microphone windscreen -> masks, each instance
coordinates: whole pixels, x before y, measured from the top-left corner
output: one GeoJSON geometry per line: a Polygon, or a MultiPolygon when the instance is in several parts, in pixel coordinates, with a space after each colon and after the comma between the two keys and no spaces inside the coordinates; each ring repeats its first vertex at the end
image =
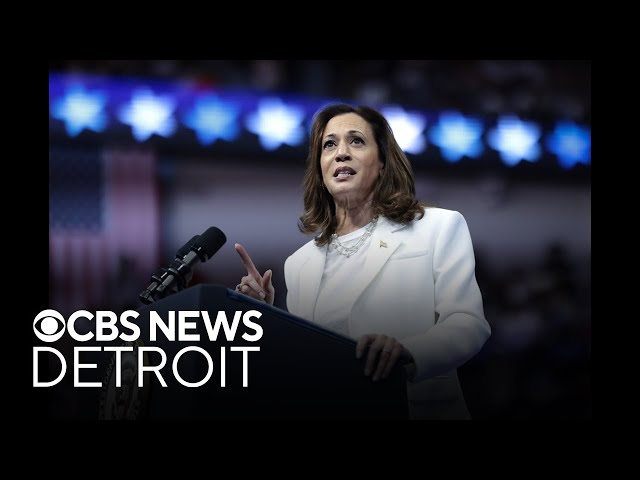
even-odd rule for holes
{"type": "Polygon", "coordinates": [[[202,247],[203,251],[208,258],[210,258],[223,246],[227,239],[224,233],[216,227],[209,227],[203,234],[199,236],[195,243],[197,246],[202,247]]]}
{"type": "Polygon", "coordinates": [[[185,257],[189,252],[191,248],[192,245],[194,245],[199,237],[199,235],[194,235],[191,239],[184,244],[177,252],[175,256],[177,258],[181,259],[185,257]]]}

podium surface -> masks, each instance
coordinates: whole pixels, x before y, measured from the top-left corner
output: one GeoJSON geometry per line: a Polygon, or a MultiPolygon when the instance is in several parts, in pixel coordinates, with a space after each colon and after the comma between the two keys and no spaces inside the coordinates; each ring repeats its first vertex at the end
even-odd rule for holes
{"type": "MultiPolygon", "coordinates": [[[[134,414],[135,418],[163,419],[407,419],[406,381],[403,368],[397,365],[387,379],[375,382],[363,374],[366,355],[361,359],[355,359],[355,341],[284,311],[222,286],[210,285],[197,285],[141,308],[136,322],[142,331],[137,347],[158,347],[166,354],[166,364],[159,370],[167,386],[163,387],[155,372],[144,373],[144,388],[138,389],[135,381],[124,387],[126,369],[134,370],[123,355],[123,385],[129,398],[124,408],[136,404],[134,414]],[[158,316],[166,322],[174,311],[177,335],[178,314],[185,311],[198,312],[196,317],[189,317],[186,333],[199,336],[199,340],[169,341],[159,328],[153,341],[150,335],[150,315],[158,316]],[[217,337],[212,341],[209,336],[215,328],[219,312],[224,312],[229,327],[234,323],[234,316],[238,317],[237,330],[227,338],[224,326],[218,325],[217,337]],[[255,338],[256,330],[242,320],[245,315],[262,327],[262,336],[255,342],[242,337],[255,338]],[[174,376],[173,365],[177,354],[176,370],[183,382],[202,386],[186,387],[174,376]],[[256,350],[241,351],[246,347],[260,348],[256,350]],[[205,318],[211,319],[208,331],[205,318]]],[[[103,403],[103,419],[117,416],[115,405],[123,405],[122,388],[115,388],[112,374],[103,403]]],[[[145,364],[159,365],[163,359],[160,353],[150,350],[143,356],[145,364]]],[[[128,355],[135,363],[136,355],[128,355]]]]}

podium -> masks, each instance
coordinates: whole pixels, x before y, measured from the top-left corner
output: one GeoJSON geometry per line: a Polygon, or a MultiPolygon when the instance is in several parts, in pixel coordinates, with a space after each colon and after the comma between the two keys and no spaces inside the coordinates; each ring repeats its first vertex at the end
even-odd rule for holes
{"type": "Polygon", "coordinates": [[[361,359],[355,359],[355,341],[223,286],[197,285],[141,308],[136,322],[142,332],[133,352],[122,355],[122,387],[115,388],[115,364],[112,360],[105,384],[100,409],[100,418],[181,419],[404,419],[408,418],[405,371],[397,365],[387,379],[375,381],[363,374],[366,355],[361,359]],[[167,323],[171,312],[175,312],[176,336],[172,342],[157,327],[155,341],[150,338],[150,316],[153,312],[167,323]],[[163,355],[153,349],[140,354],[149,347],[161,349],[166,356],[166,363],[159,371],[167,386],[163,386],[155,372],[145,372],[143,388],[137,387],[136,362],[143,358],[144,365],[161,365],[163,355]],[[178,312],[195,312],[184,332],[191,335],[199,334],[199,340],[178,341],[178,312]],[[220,312],[224,312],[229,326],[234,323],[234,316],[238,317],[237,330],[227,338],[224,327],[220,325],[215,339],[210,338],[220,312]],[[241,336],[256,335],[256,330],[241,319],[248,311],[254,316],[249,319],[262,327],[262,336],[256,341],[248,341],[241,336]],[[237,348],[258,347],[259,351],[242,351],[237,348]],[[209,331],[204,317],[207,313],[210,320],[209,331]]]}

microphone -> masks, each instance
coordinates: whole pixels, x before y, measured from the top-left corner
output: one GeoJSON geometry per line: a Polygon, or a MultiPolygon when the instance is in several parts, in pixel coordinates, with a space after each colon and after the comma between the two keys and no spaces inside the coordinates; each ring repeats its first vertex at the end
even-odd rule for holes
{"type": "Polygon", "coordinates": [[[226,243],[226,237],[222,231],[216,227],[210,227],[201,235],[194,236],[177,251],[176,257],[169,267],[161,269],[152,275],[150,285],[139,296],[140,300],[147,305],[172,293],[183,290],[191,280],[193,275],[193,267],[198,263],[207,261],[226,243]]]}
{"type": "Polygon", "coordinates": [[[190,250],[192,245],[194,244],[199,237],[199,235],[194,235],[191,239],[182,246],[176,253],[175,258],[180,259],[184,258],[190,250]]]}
{"type": "MultiPolygon", "coordinates": [[[[141,293],[139,297],[146,304],[153,302],[152,294],[162,283],[167,274],[167,269],[161,269],[150,276],[152,281],[145,291],[141,293]]],[[[199,237],[199,235],[194,235],[191,239],[182,246],[177,252],[174,259],[181,261],[187,254],[190,251],[191,247],[199,237]]]]}

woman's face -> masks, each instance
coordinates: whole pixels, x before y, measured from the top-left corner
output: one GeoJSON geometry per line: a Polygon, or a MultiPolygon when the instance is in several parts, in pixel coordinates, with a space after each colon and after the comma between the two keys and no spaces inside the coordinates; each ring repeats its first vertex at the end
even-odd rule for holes
{"type": "Polygon", "coordinates": [[[337,204],[345,206],[357,206],[366,200],[373,190],[383,165],[379,158],[378,147],[371,127],[366,120],[354,113],[347,113],[333,117],[327,124],[322,137],[320,164],[324,183],[337,204]]]}

